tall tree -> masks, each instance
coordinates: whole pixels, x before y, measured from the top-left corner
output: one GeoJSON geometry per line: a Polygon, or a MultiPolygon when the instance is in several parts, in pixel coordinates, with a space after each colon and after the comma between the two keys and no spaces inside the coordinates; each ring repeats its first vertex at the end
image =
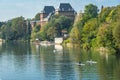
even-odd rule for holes
{"type": "Polygon", "coordinates": [[[32,26],[31,28],[30,20],[26,20],[27,28],[26,35],[27,33],[27,40],[30,40],[31,38],[32,26]]]}
{"type": "Polygon", "coordinates": [[[4,24],[6,24],[4,22],[0,22],[0,27],[4,24]]]}
{"type": "Polygon", "coordinates": [[[40,20],[40,13],[37,13],[35,16],[35,20],[40,20]]]}
{"type": "Polygon", "coordinates": [[[116,41],[116,47],[117,45],[120,50],[120,23],[118,21],[115,25],[113,32],[114,37],[116,41]]]}
{"type": "Polygon", "coordinates": [[[89,20],[91,18],[96,18],[98,14],[98,7],[96,5],[90,4],[88,5],[86,5],[85,8],[84,13],[84,17],[83,17],[85,21],[89,20]]]}
{"type": "Polygon", "coordinates": [[[50,21],[45,26],[41,28],[40,32],[41,32],[41,34],[44,38],[46,37],[48,40],[53,40],[53,37],[59,37],[62,36],[62,30],[66,30],[66,32],[69,32],[73,23],[73,21],[72,21],[73,20],[65,16],[55,15],[51,17],[50,21]],[[52,32],[52,31],[54,31],[52,32]],[[53,29],[53,30],[52,29],[53,29]],[[52,31],[51,31],[52,30],[52,31]]]}
{"type": "Polygon", "coordinates": [[[72,29],[70,33],[70,42],[76,44],[80,44],[80,35],[79,28],[77,26],[73,28],[72,29]]]}
{"type": "Polygon", "coordinates": [[[25,40],[29,38],[27,38],[29,33],[28,32],[28,28],[25,20],[24,17],[18,17],[16,18],[15,18],[11,20],[10,19],[7,23],[6,21],[6,24],[1,27],[2,31],[1,29],[1,34],[3,39],[12,40],[25,40]]]}

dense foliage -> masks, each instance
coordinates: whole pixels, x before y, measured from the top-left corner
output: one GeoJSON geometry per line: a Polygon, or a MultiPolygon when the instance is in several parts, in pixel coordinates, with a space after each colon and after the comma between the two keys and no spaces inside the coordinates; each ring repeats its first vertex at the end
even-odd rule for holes
{"type": "Polygon", "coordinates": [[[4,24],[6,23],[4,22],[0,22],[0,27],[4,24]]]}
{"type": "Polygon", "coordinates": [[[73,25],[73,27],[70,33],[70,38],[70,42],[73,43],[73,41],[77,43],[79,42],[80,46],[85,49],[98,48],[96,47],[100,48],[103,47],[107,49],[112,52],[118,52],[116,53],[120,52],[120,14],[119,16],[120,12],[120,5],[119,5],[115,7],[102,7],[101,11],[100,11],[98,15],[98,10],[96,6],[91,4],[90,4],[85,7],[85,11],[84,11],[85,13],[81,16],[83,17],[79,17],[79,16],[78,14],[79,19],[77,19],[77,21],[73,24],[77,24],[78,25],[73,25]],[[71,39],[73,39],[75,40],[71,40],[71,39]]]}
{"type": "Polygon", "coordinates": [[[15,18],[11,20],[10,20],[3,25],[1,26],[0,31],[1,29],[1,34],[0,35],[2,39],[9,40],[29,40],[30,38],[31,31],[30,33],[31,30],[30,25],[30,23],[26,21],[25,21],[23,17],[19,17],[15,18]]]}
{"type": "MultiPolygon", "coordinates": [[[[37,39],[44,40],[54,40],[54,37],[62,37],[64,32],[69,34],[70,36],[66,41],[65,43],[69,43],[81,45],[79,46],[84,49],[99,48],[103,48],[115,53],[115,52],[119,53],[120,51],[120,5],[119,5],[115,7],[104,7],[102,6],[101,10],[98,10],[97,6],[92,4],[88,4],[90,5],[86,5],[85,8],[84,13],[78,13],[78,14],[75,19],[75,21],[69,18],[64,16],[56,15],[52,16],[46,25],[42,26],[42,27],[39,25],[35,25],[35,26],[32,31],[32,35],[31,32],[31,28],[29,20],[26,25],[26,21],[23,17],[19,17],[8,21],[9,22],[4,23],[0,22],[0,36],[2,39],[11,40],[23,40],[30,39],[30,35],[33,40],[37,39]]],[[[39,13],[35,15],[35,20],[40,20],[40,13],[39,13]]]]}
{"type": "Polygon", "coordinates": [[[65,32],[69,32],[73,23],[73,19],[72,21],[70,18],[63,16],[55,15],[51,17],[50,21],[43,26],[42,27],[41,29],[39,25],[39,29],[36,30],[40,30],[36,32],[35,33],[36,28],[38,27],[36,26],[35,26],[32,32],[32,35],[31,36],[34,41],[36,38],[37,38],[41,40],[52,40],[53,42],[55,36],[56,37],[61,37],[62,35],[62,30],[67,31],[65,32]]]}
{"type": "Polygon", "coordinates": [[[40,20],[40,13],[37,13],[35,16],[34,20],[40,20]]]}
{"type": "Polygon", "coordinates": [[[86,21],[92,18],[96,18],[98,15],[98,9],[96,5],[90,4],[88,5],[85,6],[85,7],[83,19],[84,20],[86,21]]]}
{"type": "Polygon", "coordinates": [[[40,25],[35,25],[35,27],[33,28],[31,36],[32,40],[39,39],[40,39],[40,34],[39,33],[40,29],[40,25]]]}

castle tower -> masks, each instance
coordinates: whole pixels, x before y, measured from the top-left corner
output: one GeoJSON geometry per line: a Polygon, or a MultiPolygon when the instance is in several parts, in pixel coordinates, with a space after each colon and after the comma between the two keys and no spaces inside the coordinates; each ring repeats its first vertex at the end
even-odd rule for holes
{"type": "Polygon", "coordinates": [[[74,19],[76,14],[76,12],[75,11],[69,3],[60,3],[60,5],[58,9],[57,8],[55,14],[58,15],[63,15],[68,17],[72,19],[74,19]]]}
{"type": "Polygon", "coordinates": [[[55,11],[55,8],[52,6],[45,6],[43,10],[41,11],[40,16],[40,23],[42,27],[47,21],[48,23],[49,17],[48,16],[52,13],[56,12],[55,11]]]}

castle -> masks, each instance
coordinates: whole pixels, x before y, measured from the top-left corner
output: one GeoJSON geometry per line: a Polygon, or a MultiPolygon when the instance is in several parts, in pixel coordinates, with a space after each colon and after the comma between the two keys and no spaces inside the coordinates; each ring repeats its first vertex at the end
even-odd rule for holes
{"type": "Polygon", "coordinates": [[[42,26],[47,23],[50,19],[51,16],[54,15],[62,15],[68,17],[72,19],[75,19],[75,17],[77,13],[76,12],[69,3],[60,3],[59,7],[60,8],[56,9],[52,6],[45,6],[43,10],[41,11],[40,16],[40,20],[36,21],[31,21],[31,24],[33,28],[35,24],[38,25],[42,26]]]}

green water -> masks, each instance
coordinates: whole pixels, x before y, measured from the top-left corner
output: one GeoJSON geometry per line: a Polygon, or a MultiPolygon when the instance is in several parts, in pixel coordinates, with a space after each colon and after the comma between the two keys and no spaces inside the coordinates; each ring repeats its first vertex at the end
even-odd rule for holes
{"type": "Polygon", "coordinates": [[[25,43],[17,43],[13,42],[15,43],[1,43],[0,46],[0,80],[120,80],[120,60],[119,56],[110,55],[104,54],[106,53],[101,53],[89,51],[86,52],[79,49],[75,49],[67,48],[60,46],[43,46],[25,43]],[[95,64],[91,64],[86,62],[89,60],[92,60],[98,62],[95,64]],[[79,61],[86,65],[80,66],[76,64],[76,63],[80,62],[79,61]]]}

